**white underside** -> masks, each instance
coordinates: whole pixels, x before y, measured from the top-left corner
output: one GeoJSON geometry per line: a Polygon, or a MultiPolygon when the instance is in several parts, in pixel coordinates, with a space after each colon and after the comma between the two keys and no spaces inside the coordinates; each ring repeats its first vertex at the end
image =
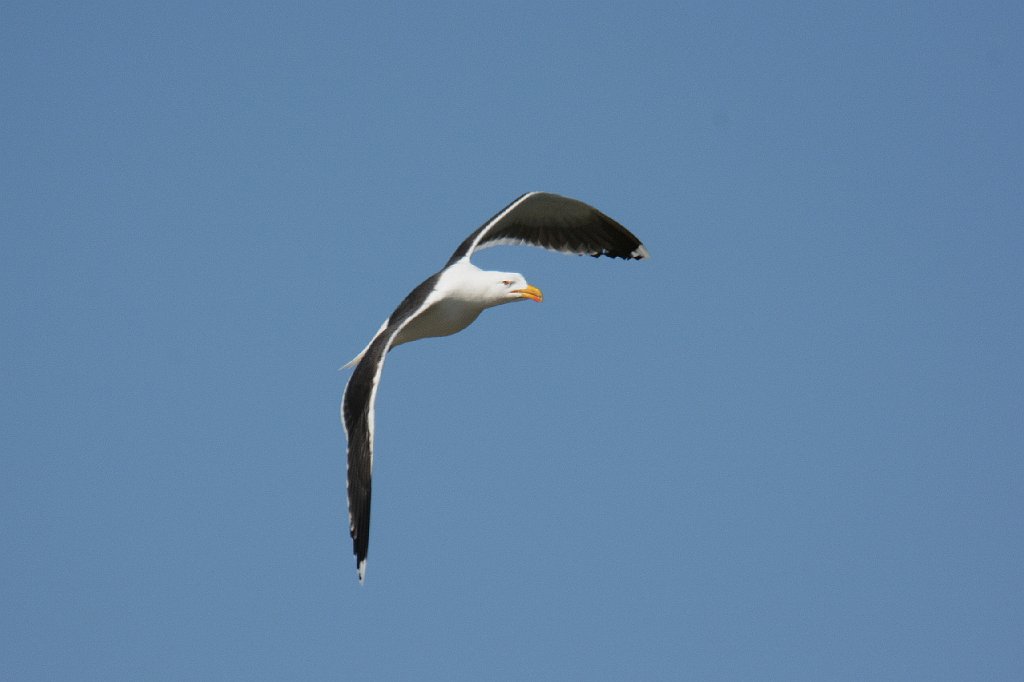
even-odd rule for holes
{"type": "Polygon", "coordinates": [[[401,331],[397,336],[392,347],[424,338],[446,336],[459,332],[475,321],[484,308],[476,306],[468,302],[450,299],[442,299],[427,308],[413,318],[401,331]]]}
{"type": "MultiPolygon", "coordinates": [[[[474,290],[465,290],[465,280],[479,276],[482,272],[465,259],[445,269],[435,286],[435,290],[425,302],[425,306],[406,322],[390,345],[390,348],[419,339],[452,335],[464,329],[477,319],[481,312],[497,303],[479,298],[474,290]]],[[[357,356],[344,365],[342,370],[360,362],[372,341],[357,356]]],[[[389,321],[385,321],[375,335],[374,339],[387,329],[389,321]]]]}

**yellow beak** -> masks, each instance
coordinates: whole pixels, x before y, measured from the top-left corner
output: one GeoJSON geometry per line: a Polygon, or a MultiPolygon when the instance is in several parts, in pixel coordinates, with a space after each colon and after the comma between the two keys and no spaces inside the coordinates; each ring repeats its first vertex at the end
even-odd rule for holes
{"type": "Polygon", "coordinates": [[[512,291],[519,294],[524,298],[527,298],[537,302],[543,302],[543,294],[538,288],[529,285],[522,289],[512,291]]]}

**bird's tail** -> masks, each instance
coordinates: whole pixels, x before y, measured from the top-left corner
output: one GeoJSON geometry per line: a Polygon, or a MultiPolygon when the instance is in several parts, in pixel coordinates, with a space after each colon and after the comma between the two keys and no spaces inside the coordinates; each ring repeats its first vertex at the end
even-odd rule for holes
{"type": "Polygon", "coordinates": [[[340,368],[339,367],[339,372],[358,364],[362,359],[372,343],[388,326],[390,318],[381,325],[381,326],[373,338],[361,352],[351,360],[340,368]]]}
{"type": "Polygon", "coordinates": [[[365,354],[366,350],[366,348],[351,360],[338,369],[342,371],[349,368],[354,366],[360,362],[365,354]]]}

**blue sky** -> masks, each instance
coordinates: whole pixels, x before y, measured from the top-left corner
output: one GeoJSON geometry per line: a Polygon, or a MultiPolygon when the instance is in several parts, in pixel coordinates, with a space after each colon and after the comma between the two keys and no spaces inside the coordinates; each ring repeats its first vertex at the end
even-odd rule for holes
{"type": "Polygon", "coordinates": [[[1024,12],[1019,3],[712,3],[448,4],[26,3],[1,10],[0,283],[0,459],[0,676],[10,679],[428,679],[1019,679],[1024,673],[1024,232],[1024,12]],[[650,261],[621,263],[509,247],[480,253],[479,266],[523,272],[547,300],[491,310],[461,335],[404,346],[389,357],[379,397],[373,528],[366,586],[357,585],[345,515],[343,434],[336,411],[348,373],[338,373],[411,287],[439,268],[468,233],[520,193],[538,188],[584,199],[625,224],[649,246],[650,261]]]}

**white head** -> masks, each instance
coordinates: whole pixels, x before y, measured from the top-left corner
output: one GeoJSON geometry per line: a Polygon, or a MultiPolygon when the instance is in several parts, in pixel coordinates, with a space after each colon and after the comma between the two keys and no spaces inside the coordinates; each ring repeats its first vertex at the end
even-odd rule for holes
{"type": "Polygon", "coordinates": [[[539,302],[544,299],[540,290],[528,284],[522,274],[481,270],[471,263],[466,258],[445,270],[439,286],[445,290],[447,296],[469,302],[482,309],[516,301],[528,299],[539,302]]]}
{"type": "Polygon", "coordinates": [[[486,275],[487,279],[484,283],[486,287],[486,294],[491,306],[522,300],[532,300],[538,302],[543,301],[543,294],[539,289],[527,283],[523,275],[516,273],[509,273],[481,271],[481,275],[486,275]]]}

